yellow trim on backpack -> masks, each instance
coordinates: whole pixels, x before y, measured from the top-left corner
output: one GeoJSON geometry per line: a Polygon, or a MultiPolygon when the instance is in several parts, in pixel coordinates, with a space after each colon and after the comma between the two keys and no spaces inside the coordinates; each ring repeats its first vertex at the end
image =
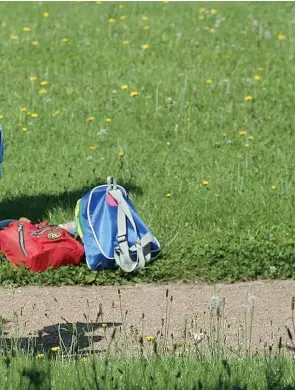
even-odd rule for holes
{"type": "Polygon", "coordinates": [[[75,210],[75,219],[76,231],[80,237],[81,238],[83,238],[83,233],[80,222],[80,203],[81,199],[79,199],[76,205],[75,210]]]}

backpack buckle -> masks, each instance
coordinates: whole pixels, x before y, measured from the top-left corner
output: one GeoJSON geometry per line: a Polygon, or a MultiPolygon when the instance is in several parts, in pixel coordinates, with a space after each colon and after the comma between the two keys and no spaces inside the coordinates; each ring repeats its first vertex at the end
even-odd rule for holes
{"type": "Polygon", "coordinates": [[[115,247],[114,249],[114,253],[119,256],[120,256],[121,252],[119,247],[115,247]]]}
{"type": "Polygon", "coordinates": [[[121,235],[117,237],[117,240],[119,244],[123,242],[127,241],[127,238],[125,234],[123,235],[121,235]]]}

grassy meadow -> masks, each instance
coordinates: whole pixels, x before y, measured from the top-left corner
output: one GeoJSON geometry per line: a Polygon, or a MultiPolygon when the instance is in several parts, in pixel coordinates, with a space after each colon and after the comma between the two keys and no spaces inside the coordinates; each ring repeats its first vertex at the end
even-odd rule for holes
{"type": "Polygon", "coordinates": [[[295,278],[294,243],[295,160],[294,153],[295,94],[294,89],[295,65],[295,5],[291,2],[213,3],[209,2],[0,2],[1,73],[3,77],[0,92],[0,118],[6,138],[6,155],[0,187],[0,219],[26,216],[37,222],[47,218],[53,224],[73,218],[75,203],[83,194],[94,186],[105,182],[107,176],[112,175],[127,189],[139,213],[162,244],[163,256],[145,270],[127,277],[116,271],[92,273],[85,265],[34,275],[24,270],[15,270],[4,259],[0,265],[0,284],[34,284],[119,283],[182,280],[231,281],[264,278],[295,278]]]}
{"type": "Polygon", "coordinates": [[[201,361],[194,359],[180,357],[164,358],[157,358],[147,360],[123,360],[103,359],[95,360],[86,358],[75,361],[68,361],[62,362],[53,360],[49,361],[44,359],[5,359],[0,368],[0,383],[3,389],[40,390],[62,390],[66,388],[77,389],[141,389],[146,390],[150,389],[171,390],[183,389],[192,390],[202,389],[223,390],[294,390],[295,377],[294,366],[290,360],[280,359],[276,360],[264,359],[220,361],[214,359],[201,361]]]}

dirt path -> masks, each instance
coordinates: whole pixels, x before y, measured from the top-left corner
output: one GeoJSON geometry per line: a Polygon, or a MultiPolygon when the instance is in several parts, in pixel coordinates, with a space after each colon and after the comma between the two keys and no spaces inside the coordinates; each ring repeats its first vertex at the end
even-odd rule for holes
{"type": "MultiPolygon", "coordinates": [[[[209,308],[212,303],[212,296],[225,297],[226,335],[232,345],[238,345],[238,336],[245,323],[245,313],[249,321],[251,310],[254,306],[253,333],[253,346],[262,346],[264,342],[271,343],[277,343],[279,336],[283,336],[283,342],[287,341],[286,325],[292,330],[292,321],[291,300],[295,292],[295,281],[257,281],[259,282],[240,283],[228,285],[224,284],[219,284],[214,287],[202,284],[140,285],[133,287],[120,287],[123,317],[128,309],[124,322],[128,330],[138,328],[141,335],[142,323],[144,326],[143,335],[155,335],[161,328],[162,318],[165,318],[167,288],[172,297],[169,335],[173,333],[175,339],[182,340],[185,321],[187,315],[189,328],[194,314],[198,312],[197,327],[191,330],[192,338],[194,333],[198,333],[200,329],[209,330],[209,308]],[[144,321],[141,320],[144,312],[144,321]],[[248,293],[248,301],[245,305],[248,293]]],[[[0,288],[1,314],[7,334],[12,334],[17,327],[19,336],[27,336],[39,330],[43,330],[43,342],[51,346],[57,343],[56,339],[58,324],[73,323],[78,323],[78,328],[86,334],[87,322],[93,321],[97,324],[96,317],[99,310],[99,305],[103,304],[103,317],[98,320],[112,327],[114,323],[120,328],[122,321],[122,317],[120,313],[120,301],[117,287],[91,287],[67,286],[65,287],[23,287],[14,289],[0,288]]],[[[103,327],[95,325],[96,342],[100,340],[104,335],[103,327]]],[[[87,338],[84,334],[84,343],[87,338]]]]}

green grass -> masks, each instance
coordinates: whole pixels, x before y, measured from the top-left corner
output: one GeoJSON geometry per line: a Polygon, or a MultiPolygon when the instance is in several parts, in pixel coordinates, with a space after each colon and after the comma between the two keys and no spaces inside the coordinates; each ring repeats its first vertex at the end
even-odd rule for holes
{"type": "Polygon", "coordinates": [[[182,389],[191,390],[195,389],[244,390],[294,390],[295,372],[292,359],[281,358],[277,359],[263,358],[227,361],[215,360],[203,360],[181,357],[159,358],[122,360],[118,359],[88,359],[75,361],[45,360],[26,358],[5,358],[0,364],[0,383],[2,389],[35,389],[42,390],[71,388],[72,389],[159,389],[182,389]]]}
{"type": "Polygon", "coordinates": [[[0,283],[34,284],[89,283],[123,283],[127,281],[160,281],[179,280],[230,281],[263,278],[295,278],[294,245],[294,144],[295,100],[294,87],[295,67],[294,28],[295,6],[290,3],[127,3],[120,9],[120,3],[14,3],[2,2],[0,6],[1,20],[0,70],[4,76],[0,91],[0,114],[7,145],[0,199],[0,218],[27,216],[38,222],[48,217],[52,224],[73,218],[73,209],[78,198],[93,186],[105,182],[107,175],[113,175],[128,190],[140,214],[160,241],[164,250],[161,258],[146,270],[126,279],[119,271],[93,274],[84,266],[36,275],[21,270],[15,272],[5,261],[0,264],[0,283]],[[199,20],[200,7],[217,8],[217,15],[205,14],[205,20],[199,20]],[[278,34],[285,34],[286,40],[278,40],[278,34]],[[46,88],[47,94],[39,94],[40,88],[46,88]],[[130,91],[137,91],[139,96],[131,97],[130,91]],[[25,26],[32,28],[30,32],[22,32],[25,26]],[[48,85],[41,87],[40,81],[49,81],[48,85]],[[38,40],[39,46],[32,46],[32,40],[38,40]],[[37,76],[37,81],[28,80],[31,75],[37,76]],[[34,120],[28,112],[39,114],[34,120]],[[89,116],[96,117],[92,122],[86,122],[89,116]],[[128,90],[120,89],[123,84],[128,84],[128,90]],[[253,100],[245,101],[244,96],[252,96],[253,100]],[[43,18],[43,12],[49,12],[49,18],[43,18]],[[258,81],[253,79],[258,73],[262,78],[258,81]],[[107,23],[110,17],[115,19],[115,23],[107,23]],[[122,158],[118,157],[120,150],[125,154],[122,158]],[[20,112],[21,107],[27,108],[27,112],[20,112]],[[149,44],[145,51],[141,44],[149,44]],[[60,42],[67,36],[68,43],[60,42]],[[9,39],[14,34],[18,40],[9,39]],[[62,114],[54,116],[57,109],[62,114]]]}

